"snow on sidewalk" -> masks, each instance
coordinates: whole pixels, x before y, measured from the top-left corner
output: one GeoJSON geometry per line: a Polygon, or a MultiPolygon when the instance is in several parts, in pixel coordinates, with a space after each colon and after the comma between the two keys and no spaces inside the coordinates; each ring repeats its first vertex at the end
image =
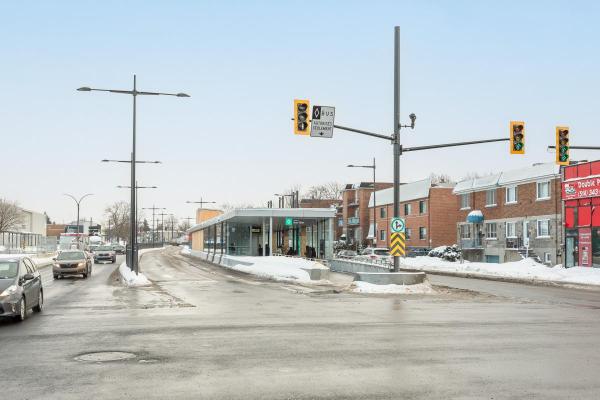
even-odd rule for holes
{"type": "Polygon", "coordinates": [[[229,256],[229,258],[235,261],[241,261],[241,263],[230,266],[224,266],[224,267],[251,274],[261,277],[279,281],[308,282],[314,283],[320,281],[311,281],[309,273],[301,268],[326,268],[320,263],[299,258],[276,256],[255,257],[235,256],[229,256]]]}
{"type": "Polygon", "coordinates": [[[436,293],[428,282],[412,285],[399,285],[395,284],[379,285],[361,281],[355,281],[350,286],[353,292],[358,293],[385,294],[434,294],[436,293]]]}
{"type": "MultiPolygon", "coordinates": [[[[119,272],[121,276],[121,279],[124,284],[129,287],[138,287],[149,286],[153,283],[142,273],[135,274],[124,261],[119,267],[119,272]]],[[[139,256],[148,252],[153,251],[164,249],[164,248],[158,248],[142,249],[137,252],[139,256]]]]}
{"type": "Polygon", "coordinates": [[[462,274],[468,274],[474,277],[487,277],[517,279],[532,281],[543,281],[567,284],[600,285],[600,269],[585,267],[564,268],[560,265],[550,268],[531,259],[524,259],[516,262],[500,263],[463,262],[465,263],[446,261],[435,257],[421,256],[419,257],[401,259],[401,268],[408,268],[432,273],[439,272],[462,274]]]}

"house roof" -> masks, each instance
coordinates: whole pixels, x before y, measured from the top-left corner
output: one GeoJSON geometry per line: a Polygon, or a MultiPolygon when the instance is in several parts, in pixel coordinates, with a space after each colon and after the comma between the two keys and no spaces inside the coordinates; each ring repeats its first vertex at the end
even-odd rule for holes
{"type": "MultiPolygon", "coordinates": [[[[403,202],[411,200],[425,198],[429,196],[429,190],[431,187],[431,178],[427,178],[422,180],[400,185],[400,202],[403,202]]],[[[375,192],[377,206],[381,205],[392,204],[394,200],[393,197],[393,187],[391,188],[383,189],[375,192]]],[[[369,207],[373,207],[374,202],[372,192],[369,202],[369,207]]]]}
{"type": "Polygon", "coordinates": [[[507,171],[479,178],[465,180],[458,183],[455,187],[453,193],[456,194],[461,194],[491,189],[497,187],[529,182],[545,179],[552,179],[560,177],[560,166],[550,163],[541,163],[526,167],[507,171]]]}

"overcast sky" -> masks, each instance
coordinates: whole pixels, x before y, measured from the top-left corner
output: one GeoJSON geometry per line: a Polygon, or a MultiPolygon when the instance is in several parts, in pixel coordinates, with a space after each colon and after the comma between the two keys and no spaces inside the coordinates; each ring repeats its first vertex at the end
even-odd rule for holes
{"type": "MultiPolygon", "coordinates": [[[[100,164],[101,158],[128,158],[131,150],[132,105],[130,96],[74,91],[81,86],[131,89],[133,73],[137,73],[139,90],[187,92],[192,98],[144,97],[138,100],[138,158],[165,163],[139,167],[139,185],[157,185],[159,189],[139,192],[141,207],[161,206],[180,217],[192,216],[194,208],[184,202],[202,198],[219,202],[264,204],[276,194],[297,183],[303,187],[331,181],[346,183],[370,179],[370,171],[344,167],[349,163],[367,163],[376,156],[379,180],[392,180],[392,147],[384,141],[336,130],[332,140],[292,136],[292,99],[307,98],[314,104],[336,106],[336,123],[389,134],[393,127],[393,26],[402,28],[402,71],[401,110],[405,122],[412,111],[418,116],[416,130],[402,132],[404,146],[507,137],[510,119],[526,121],[526,156],[510,156],[507,143],[409,153],[402,157],[402,181],[418,180],[434,172],[445,172],[458,179],[473,171],[483,173],[554,160],[545,148],[554,142],[554,125],[570,125],[572,144],[598,145],[598,123],[600,8],[597,2],[498,1],[342,1],[262,2],[240,1],[75,1],[0,2],[0,123],[1,151],[0,197],[18,201],[25,208],[46,212],[57,222],[75,219],[74,204],[62,193],[96,194],[83,202],[82,215],[100,220],[107,204],[128,198],[128,192],[115,186],[129,184],[128,164],[100,164]]],[[[572,151],[576,159],[600,158],[592,152],[572,151]]]]}

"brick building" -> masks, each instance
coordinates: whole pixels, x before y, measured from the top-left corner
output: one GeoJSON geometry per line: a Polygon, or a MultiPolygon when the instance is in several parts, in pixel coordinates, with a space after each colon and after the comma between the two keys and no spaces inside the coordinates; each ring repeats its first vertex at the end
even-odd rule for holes
{"type": "Polygon", "coordinates": [[[334,240],[339,241],[343,233],[343,207],[341,199],[316,199],[306,198],[300,200],[299,205],[300,208],[335,208],[336,210],[334,231],[334,240]]]}
{"type": "Polygon", "coordinates": [[[456,186],[454,190],[455,195],[454,206],[459,212],[455,235],[462,249],[464,258],[472,261],[501,262],[518,261],[527,255],[551,266],[561,262],[560,249],[562,238],[562,227],[559,166],[553,164],[545,163],[460,182],[456,186]]]}
{"type": "MultiPolygon", "coordinates": [[[[406,229],[406,243],[407,251],[418,249],[428,249],[443,245],[450,245],[455,243],[455,229],[458,213],[454,206],[455,200],[453,193],[453,184],[448,183],[432,184],[430,178],[400,185],[400,216],[405,219],[406,229]]],[[[389,247],[390,223],[393,216],[393,187],[376,192],[376,205],[377,247],[389,247]]],[[[369,204],[370,228],[370,235],[373,235],[373,196],[371,196],[369,204]]]]}
{"type": "MultiPolygon", "coordinates": [[[[372,240],[368,238],[370,220],[372,217],[372,210],[369,215],[369,203],[371,195],[373,191],[373,182],[362,182],[357,184],[347,184],[343,192],[342,199],[342,223],[343,232],[341,238],[352,244],[366,245],[372,240]]],[[[387,188],[392,187],[394,183],[377,182],[375,186],[377,191],[387,188]]],[[[338,218],[338,226],[341,224],[338,218]]]]}

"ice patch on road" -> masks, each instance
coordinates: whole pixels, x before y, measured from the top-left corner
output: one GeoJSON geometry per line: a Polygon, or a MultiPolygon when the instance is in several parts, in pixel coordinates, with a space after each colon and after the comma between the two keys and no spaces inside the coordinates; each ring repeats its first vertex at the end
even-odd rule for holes
{"type": "Polygon", "coordinates": [[[412,285],[398,285],[394,284],[384,285],[373,284],[361,281],[356,281],[351,284],[352,291],[356,293],[388,294],[435,294],[435,291],[428,282],[412,285]]]}

